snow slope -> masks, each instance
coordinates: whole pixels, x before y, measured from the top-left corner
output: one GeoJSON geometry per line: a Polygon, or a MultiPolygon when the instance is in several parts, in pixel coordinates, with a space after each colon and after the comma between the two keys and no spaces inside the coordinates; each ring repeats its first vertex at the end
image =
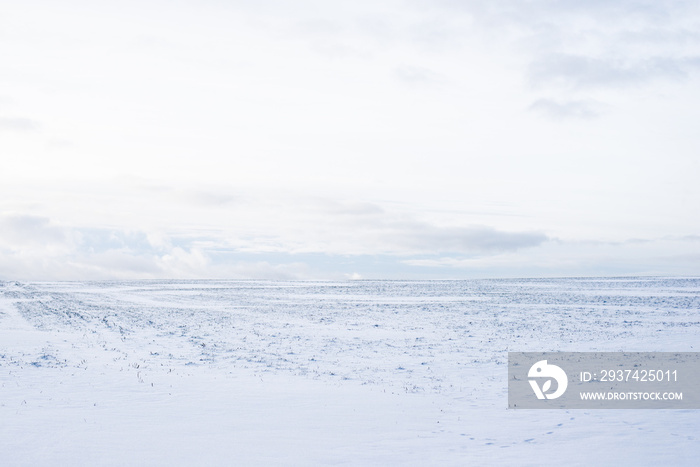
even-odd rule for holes
{"type": "Polygon", "coordinates": [[[331,465],[638,464],[696,465],[700,452],[700,413],[690,410],[507,411],[507,351],[697,351],[700,346],[700,278],[581,279],[446,281],[267,282],[261,281],[176,281],[0,283],[0,465],[331,465]]]}

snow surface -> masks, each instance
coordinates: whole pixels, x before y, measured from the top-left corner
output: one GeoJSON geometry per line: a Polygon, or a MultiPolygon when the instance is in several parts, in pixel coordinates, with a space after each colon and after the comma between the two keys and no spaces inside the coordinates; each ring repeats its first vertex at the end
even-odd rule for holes
{"type": "Polygon", "coordinates": [[[700,347],[700,279],[693,278],[562,279],[438,281],[269,282],[260,281],[0,282],[0,465],[504,465],[657,464],[696,465],[700,455],[700,410],[507,410],[507,351],[697,351],[700,347]]]}

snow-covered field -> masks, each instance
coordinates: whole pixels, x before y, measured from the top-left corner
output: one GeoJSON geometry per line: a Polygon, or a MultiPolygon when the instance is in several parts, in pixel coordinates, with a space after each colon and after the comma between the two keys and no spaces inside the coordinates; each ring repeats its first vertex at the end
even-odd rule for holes
{"type": "Polygon", "coordinates": [[[700,411],[686,410],[507,410],[507,351],[698,351],[700,347],[700,278],[616,278],[447,281],[266,282],[262,281],[176,281],[0,283],[0,465],[420,465],[549,464],[696,465],[700,456],[700,411]]]}

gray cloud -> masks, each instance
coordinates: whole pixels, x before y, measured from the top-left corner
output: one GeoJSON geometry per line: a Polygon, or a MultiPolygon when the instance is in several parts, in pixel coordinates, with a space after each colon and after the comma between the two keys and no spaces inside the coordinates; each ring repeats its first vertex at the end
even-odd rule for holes
{"type": "Polygon", "coordinates": [[[0,105],[4,107],[8,107],[13,105],[16,103],[15,100],[9,97],[4,95],[0,95],[0,105]]]}
{"type": "Polygon", "coordinates": [[[195,204],[205,206],[219,206],[226,205],[234,201],[236,198],[232,195],[225,193],[220,193],[208,191],[194,191],[185,195],[189,200],[195,204]]]}
{"type": "Polygon", "coordinates": [[[411,85],[433,85],[442,83],[446,81],[443,76],[427,68],[417,66],[401,65],[394,70],[394,74],[399,81],[411,85]]]}
{"type": "Polygon", "coordinates": [[[311,50],[327,58],[334,59],[357,58],[368,58],[371,54],[367,47],[363,46],[350,22],[346,20],[341,20],[321,18],[306,18],[292,24],[288,32],[290,39],[300,38],[306,42],[311,50]]]}
{"type": "Polygon", "coordinates": [[[150,242],[147,234],[139,231],[126,231],[111,229],[84,228],[77,229],[79,241],[79,248],[82,252],[91,253],[102,253],[112,251],[123,251],[134,252],[139,254],[155,252],[159,250],[150,242]]]}
{"type": "MultiPolygon", "coordinates": [[[[696,32],[700,14],[700,3],[691,1],[675,1],[627,0],[607,1],[547,0],[532,2],[475,0],[471,1],[443,0],[422,8],[471,17],[474,27],[494,43],[507,43],[511,49],[523,56],[523,78],[536,89],[556,88],[573,94],[563,99],[568,101],[595,96],[602,98],[596,92],[603,89],[621,89],[648,85],[657,81],[681,81],[696,72],[700,65],[700,35],[696,32]]],[[[572,105],[537,104],[533,110],[557,117],[589,117],[595,112],[580,103],[572,105]]]]}
{"type": "Polygon", "coordinates": [[[471,253],[494,253],[538,246],[548,240],[547,236],[539,232],[509,232],[501,231],[485,226],[463,227],[438,227],[426,223],[414,222],[398,222],[389,226],[386,240],[391,241],[400,246],[416,251],[434,253],[454,252],[471,253]]]}
{"type": "Polygon", "coordinates": [[[306,19],[298,21],[293,25],[292,30],[302,35],[314,37],[318,36],[331,37],[336,36],[347,28],[344,24],[338,21],[320,18],[316,18],[314,19],[306,19]]]}
{"type": "Polygon", "coordinates": [[[598,117],[601,113],[600,111],[601,105],[594,101],[587,100],[559,101],[544,98],[537,100],[530,105],[529,110],[540,114],[546,117],[554,120],[571,119],[588,119],[598,117]]]}
{"type": "MultiPolygon", "coordinates": [[[[574,88],[615,87],[644,84],[653,80],[684,78],[698,68],[700,58],[692,48],[700,45],[700,35],[694,32],[695,24],[700,17],[700,6],[697,2],[677,1],[664,2],[632,0],[605,1],[547,0],[535,2],[475,0],[469,1],[444,0],[429,3],[414,1],[406,2],[413,7],[394,19],[380,9],[370,15],[360,7],[350,10],[342,17],[330,10],[324,10],[326,16],[299,18],[289,30],[291,37],[300,37],[309,41],[312,49],[331,57],[370,56],[378,48],[390,48],[407,43],[417,44],[431,51],[436,47],[460,48],[477,40],[475,33],[488,36],[490,41],[506,41],[530,63],[523,70],[523,77],[537,86],[566,85],[574,88]]],[[[425,67],[404,64],[394,67],[394,77],[407,84],[433,84],[445,81],[444,77],[425,67]]]]}
{"type": "Polygon", "coordinates": [[[233,194],[229,187],[211,186],[201,189],[184,185],[155,184],[137,179],[129,179],[126,181],[136,189],[141,191],[148,196],[158,196],[171,201],[204,207],[219,207],[231,204],[240,200],[240,193],[233,194]]]}
{"type": "Polygon", "coordinates": [[[226,277],[237,279],[248,279],[253,278],[271,280],[295,280],[308,279],[314,277],[308,264],[302,262],[298,262],[278,264],[272,264],[266,261],[240,261],[229,265],[226,269],[226,277]]]}
{"type": "Polygon", "coordinates": [[[57,225],[48,218],[37,215],[0,215],[0,279],[17,280],[149,279],[156,278],[213,278],[302,279],[310,278],[309,265],[288,259],[278,265],[251,257],[245,260],[234,260],[215,263],[214,259],[220,254],[218,239],[180,238],[148,233],[143,231],[57,225]],[[208,252],[201,244],[208,244],[212,249],[208,252]]]}
{"type": "Polygon", "coordinates": [[[563,54],[550,54],[539,59],[532,63],[528,70],[530,82],[538,88],[544,84],[558,84],[577,88],[642,84],[658,78],[666,78],[677,79],[684,78],[693,70],[700,67],[700,56],[678,58],[664,57],[654,57],[637,60],[607,59],[578,55],[563,54]]]}
{"type": "Polygon", "coordinates": [[[350,216],[379,216],[385,214],[385,210],[376,204],[367,202],[351,203],[340,203],[323,200],[320,203],[326,208],[324,210],[331,215],[350,216]]]}
{"type": "Polygon", "coordinates": [[[31,119],[25,118],[16,118],[0,117],[0,131],[4,130],[23,131],[35,131],[40,128],[40,124],[36,121],[31,119]]]}
{"type": "Polygon", "coordinates": [[[5,277],[23,279],[51,279],[108,278],[179,276],[184,274],[196,253],[168,245],[158,247],[153,245],[145,232],[57,225],[48,218],[39,216],[10,214],[0,216],[0,273],[5,277]]]}
{"type": "Polygon", "coordinates": [[[674,0],[662,2],[654,0],[591,0],[584,2],[577,0],[547,0],[532,2],[523,2],[519,0],[508,0],[495,2],[490,0],[472,0],[467,2],[459,0],[439,0],[433,4],[457,11],[463,11],[480,20],[492,23],[513,23],[528,26],[570,18],[587,18],[605,23],[620,23],[622,19],[640,21],[644,24],[664,25],[699,11],[697,3],[691,0],[674,0]]]}
{"type": "Polygon", "coordinates": [[[657,47],[665,47],[670,46],[674,47],[691,45],[700,43],[700,33],[692,29],[688,29],[682,26],[678,28],[670,29],[652,26],[638,30],[629,30],[621,31],[617,36],[616,40],[633,45],[638,44],[646,46],[657,47]]]}
{"type": "Polygon", "coordinates": [[[53,225],[48,218],[38,216],[24,215],[6,215],[0,217],[0,240],[11,245],[40,244],[58,244],[67,242],[69,238],[68,232],[64,228],[53,225]]]}
{"type": "Polygon", "coordinates": [[[301,225],[309,243],[306,254],[295,254],[285,238],[271,234],[267,241],[282,248],[276,253],[265,253],[262,249],[249,248],[246,253],[221,241],[225,232],[212,232],[208,238],[159,235],[138,231],[61,226],[44,217],[21,215],[0,215],[0,279],[17,280],[122,279],[155,278],[213,278],[308,279],[351,277],[356,272],[365,277],[409,277],[414,268],[428,268],[434,274],[452,277],[450,271],[459,270],[468,275],[474,273],[499,275],[544,273],[555,274],[641,273],[647,271],[676,271],[686,273],[697,272],[698,235],[612,241],[574,240],[563,241],[536,231],[506,231],[486,226],[443,226],[391,212],[371,203],[328,203],[317,205],[322,215],[310,217],[301,225]],[[610,257],[620,259],[612,267],[610,257]]]}
{"type": "Polygon", "coordinates": [[[342,244],[348,251],[365,254],[392,254],[403,255],[448,252],[492,254],[537,246],[547,241],[548,237],[540,232],[507,232],[487,226],[440,226],[404,215],[387,211],[372,203],[350,204],[335,203],[325,205],[324,227],[328,233],[324,234],[326,245],[335,243],[342,244]]]}
{"type": "MultiPolygon", "coordinates": [[[[558,276],[645,275],[675,274],[697,275],[698,267],[698,243],[690,239],[678,237],[645,240],[635,239],[617,242],[582,240],[556,240],[550,241],[538,248],[515,253],[510,251],[496,256],[440,255],[402,259],[403,264],[418,268],[427,268],[439,271],[453,269],[461,271],[467,276],[477,274],[487,277],[522,276],[534,277],[539,275],[558,276]]],[[[452,276],[460,276],[459,272],[452,276]]]]}

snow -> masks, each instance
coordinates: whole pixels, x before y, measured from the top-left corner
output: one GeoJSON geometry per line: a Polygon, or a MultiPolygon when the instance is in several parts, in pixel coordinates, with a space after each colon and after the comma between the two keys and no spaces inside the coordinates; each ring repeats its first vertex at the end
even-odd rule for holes
{"type": "Polygon", "coordinates": [[[447,281],[272,282],[260,281],[0,282],[0,465],[314,465],[619,464],[695,465],[700,454],[700,419],[694,410],[507,410],[507,351],[697,351],[700,340],[700,279],[650,277],[447,281]]]}

